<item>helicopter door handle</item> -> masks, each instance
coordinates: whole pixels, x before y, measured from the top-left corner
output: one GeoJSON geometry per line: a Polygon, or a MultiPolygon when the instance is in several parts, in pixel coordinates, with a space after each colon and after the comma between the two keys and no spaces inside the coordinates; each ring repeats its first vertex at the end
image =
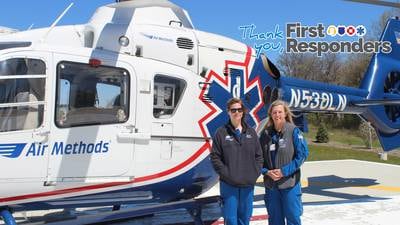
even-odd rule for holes
{"type": "Polygon", "coordinates": [[[150,140],[151,138],[151,137],[150,133],[146,133],[140,132],[139,131],[134,125],[130,124],[127,125],[122,127],[122,129],[117,135],[118,138],[122,140],[131,140],[144,141],[146,142],[150,140]]]}
{"type": "Polygon", "coordinates": [[[47,136],[51,133],[50,132],[48,129],[47,131],[43,131],[35,132],[36,135],[41,136],[47,136]]]}
{"type": "Polygon", "coordinates": [[[46,131],[39,131],[32,133],[32,136],[35,142],[43,142],[47,141],[48,135],[49,137],[50,131],[48,130],[44,130],[46,131]]]}
{"type": "Polygon", "coordinates": [[[125,132],[121,132],[117,134],[117,137],[121,139],[122,140],[132,140],[145,141],[149,141],[151,137],[150,133],[137,133],[125,132]]]}

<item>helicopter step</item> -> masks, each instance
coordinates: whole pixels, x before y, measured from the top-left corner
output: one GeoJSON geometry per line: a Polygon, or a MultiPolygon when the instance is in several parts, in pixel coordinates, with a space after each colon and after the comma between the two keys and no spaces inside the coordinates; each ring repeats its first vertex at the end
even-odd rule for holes
{"type": "MultiPolygon", "coordinates": [[[[203,225],[202,214],[202,210],[203,206],[209,204],[220,202],[220,198],[219,194],[214,196],[210,196],[194,199],[182,200],[174,202],[146,205],[139,207],[116,209],[119,207],[113,207],[112,211],[98,213],[90,215],[79,215],[72,218],[68,218],[61,221],[46,222],[45,224],[50,225],[67,225],[72,224],[79,225],[88,224],[103,223],[112,222],[140,217],[166,211],[178,209],[185,208],[192,218],[195,225],[203,225]]],[[[33,223],[29,223],[26,225],[38,225],[38,221],[33,223]]],[[[8,225],[15,225],[11,223],[5,223],[8,225]]]]}

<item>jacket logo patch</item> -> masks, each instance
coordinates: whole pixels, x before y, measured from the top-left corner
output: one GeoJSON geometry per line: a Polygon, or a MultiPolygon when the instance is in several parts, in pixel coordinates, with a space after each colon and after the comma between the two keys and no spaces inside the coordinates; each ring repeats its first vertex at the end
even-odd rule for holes
{"type": "Polygon", "coordinates": [[[252,138],[252,135],[250,134],[246,134],[246,138],[252,138]]]}
{"type": "Polygon", "coordinates": [[[226,137],[225,135],[225,140],[228,141],[233,141],[234,139],[232,136],[228,135],[226,137]]]}

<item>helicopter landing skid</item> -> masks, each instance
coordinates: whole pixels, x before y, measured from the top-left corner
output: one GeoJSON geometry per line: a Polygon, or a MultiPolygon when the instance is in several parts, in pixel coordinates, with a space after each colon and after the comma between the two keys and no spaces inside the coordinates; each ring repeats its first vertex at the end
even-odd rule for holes
{"type": "MultiPolygon", "coordinates": [[[[112,211],[104,212],[97,213],[93,215],[85,215],[77,216],[71,219],[66,219],[61,221],[57,221],[46,223],[46,225],[68,225],[73,224],[78,225],[89,224],[113,222],[120,220],[132,219],[135,218],[153,214],[159,212],[178,209],[186,209],[192,218],[195,225],[203,225],[204,223],[201,217],[202,213],[202,209],[204,205],[220,202],[220,196],[209,196],[203,198],[183,200],[173,202],[157,204],[131,208],[115,209],[114,206],[112,211]]],[[[15,225],[11,223],[6,225],[15,225]]]]}

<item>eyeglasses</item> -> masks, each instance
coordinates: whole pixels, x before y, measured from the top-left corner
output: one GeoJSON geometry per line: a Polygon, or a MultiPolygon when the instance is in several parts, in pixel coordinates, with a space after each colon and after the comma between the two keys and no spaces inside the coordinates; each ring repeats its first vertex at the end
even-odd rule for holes
{"type": "Polygon", "coordinates": [[[237,112],[242,113],[243,112],[243,108],[232,108],[228,110],[232,113],[236,113],[237,112]]]}

